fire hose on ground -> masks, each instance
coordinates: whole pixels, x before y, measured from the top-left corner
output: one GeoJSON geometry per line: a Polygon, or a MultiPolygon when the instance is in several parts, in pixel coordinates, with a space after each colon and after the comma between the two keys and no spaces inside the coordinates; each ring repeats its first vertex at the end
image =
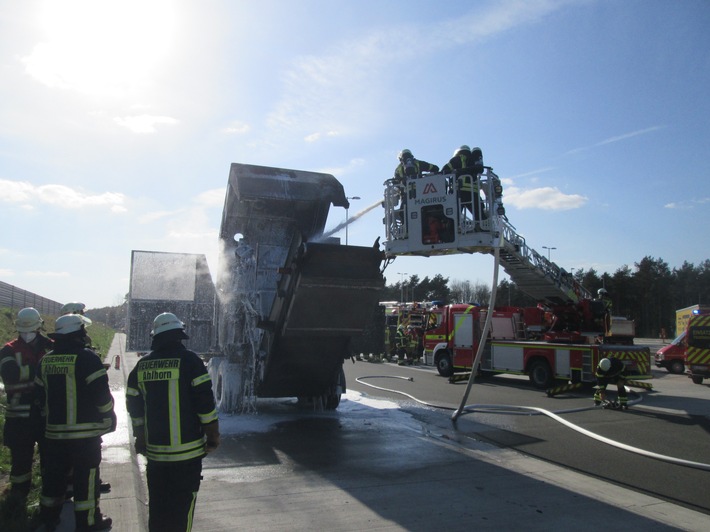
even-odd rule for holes
{"type": "MultiPolygon", "coordinates": [[[[375,375],[356,378],[357,382],[366,386],[383,391],[404,396],[418,403],[432,408],[456,411],[460,410],[464,413],[491,413],[515,415],[544,415],[583,435],[608,445],[643,456],[668,463],[701,470],[710,471],[710,464],[701,463],[660,454],[622,443],[592,432],[566,420],[559,415],[590,410],[597,407],[583,407],[553,412],[542,408],[517,405],[476,404],[466,405],[457,409],[452,407],[434,404],[420,399],[408,393],[378,386],[365,382],[366,379],[392,378],[406,380],[411,382],[415,381],[412,377],[381,375],[375,375]]],[[[629,402],[630,406],[640,403],[642,398],[638,395],[637,398],[629,402]]],[[[456,420],[452,419],[455,428],[456,420]]]]}
{"type": "MultiPolygon", "coordinates": [[[[473,412],[496,413],[519,415],[544,415],[583,435],[608,445],[639,455],[681,466],[710,471],[710,464],[701,463],[659,454],[622,443],[589,431],[562,418],[558,414],[589,410],[593,407],[586,407],[575,409],[552,412],[541,408],[515,405],[476,404],[465,405],[475,378],[470,378],[460,404],[456,409],[426,402],[404,392],[388,389],[363,382],[366,378],[394,378],[407,380],[413,382],[413,378],[397,376],[369,376],[356,379],[360,383],[380,390],[405,396],[420,404],[438,409],[453,410],[452,422],[457,429],[457,420],[460,415],[473,412]]],[[[496,296],[500,254],[500,246],[495,246],[494,251],[494,262],[492,288],[488,308],[493,308],[496,296]]],[[[491,326],[493,312],[488,312],[480,338],[486,338],[491,326]]],[[[478,367],[483,351],[485,342],[480,342],[471,368],[478,367]]],[[[639,403],[642,397],[639,397],[628,404],[632,405],[639,403]]]]}

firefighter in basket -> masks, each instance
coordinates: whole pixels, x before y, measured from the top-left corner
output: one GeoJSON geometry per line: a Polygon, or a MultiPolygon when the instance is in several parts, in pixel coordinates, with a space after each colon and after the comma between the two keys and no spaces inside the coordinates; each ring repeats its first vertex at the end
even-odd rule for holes
{"type": "Polygon", "coordinates": [[[608,357],[600,360],[596,370],[597,386],[594,396],[595,405],[600,405],[606,408],[627,409],[627,392],[625,387],[626,377],[626,367],[622,360],[612,357],[608,357]],[[618,392],[618,401],[608,401],[606,398],[606,388],[610,384],[616,384],[618,392]]]}

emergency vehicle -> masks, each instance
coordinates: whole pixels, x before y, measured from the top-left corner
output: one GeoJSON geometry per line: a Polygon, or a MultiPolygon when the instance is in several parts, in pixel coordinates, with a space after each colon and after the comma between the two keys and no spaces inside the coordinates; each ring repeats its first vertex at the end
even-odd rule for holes
{"type": "MultiPolygon", "coordinates": [[[[592,383],[596,381],[595,368],[601,358],[612,357],[622,360],[627,367],[627,373],[634,381],[652,378],[649,347],[603,344],[599,330],[582,331],[569,329],[570,322],[562,326],[552,311],[539,308],[502,307],[493,310],[491,327],[477,371],[483,375],[502,373],[528,375],[534,386],[545,389],[553,385],[592,383]]],[[[471,371],[480,341],[488,309],[473,305],[455,304],[432,309],[429,328],[425,332],[424,346],[426,363],[435,365],[442,376],[451,377],[456,371],[471,371]]]]}
{"type": "MultiPolygon", "coordinates": [[[[578,384],[595,381],[594,372],[599,359],[611,356],[623,359],[631,375],[638,379],[651,379],[651,357],[649,348],[618,344],[633,344],[633,322],[623,323],[625,332],[614,334],[609,309],[569,273],[530,247],[507,219],[503,202],[503,187],[500,179],[488,165],[481,168],[464,169],[451,174],[426,174],[403,183],[393,179],[384,182],[385,253],[390,261],[399,256],[442,256],[465,253],[491,254],[496,258],[495,273],[500,265],[520,289],[540,304],[535,309],[506,308],[493,310],[491,331],[486,339],[479,370],[483,372],[528,374],[536,386],[544,388],[556,380],[578,384]],[[473,190],[472,194],[461,193],[464,189],[473,190]]],[[[472,305],[449,305],[432,309],[424,339],[425,361],[436,365],[441,375],[451,375],[458,370],[471,370],[488,310],[472,305]]]]}
{"type": "Polygon", "coordinates": [[[702,384],[705,378],[710,378],[710,311],[695,310],[688,322],[686,333],[686,357],[688,369],[687,372],[693,383],[698,384],[702,384]]]}
{"type": "Polygon", "coordinates": [[[670,373],[684,373],[687,366],[687,375],[697,384],[702,384],[704,378],[710,378],[710,308],[702,308],[695,306],[683,321],[685,329],[669,344],[659,349],[655,355],[655,363],[657,367],[665,367],[670,373]]]}
{"type": "Polygon", "coordinates": [[[386,352],[389,356],[397,355],[400,360],[405,359],[412,361],[421,357],[423,350],[423,337],[430,304],[423,302],[402,303],[392,302],[389,307],[386,316],[386,327],[387,331],[386,352]]]}

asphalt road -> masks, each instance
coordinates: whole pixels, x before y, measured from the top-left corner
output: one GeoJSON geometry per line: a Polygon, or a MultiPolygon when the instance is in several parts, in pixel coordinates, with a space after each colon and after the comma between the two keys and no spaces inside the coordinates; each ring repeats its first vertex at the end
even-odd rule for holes
{"type": "MultiPolygon", "coordinates": [[[[554,412],[575,411],[559,414],[566,420],[603,437],[657,454],[705,464],[710,463],[710,385],[695,385],[685,375],[672,375],[663,370],[654,371],[654,391],[638,391],[639,402],[626,411],[605,410],[593,407],[591,389],[550,398],[543,392],[532,387],[524,377],[498,376],[474,382],[466,405],[515,405],[539,407],[554,412]]],[[[677,465],[613,447],[578,433],[547,416],[487,412],[481,407],[458,418],[456,427],[462,435],[515,450],[601,479],[699,511],[710,514],[710,471],[677,465]]],[[[467,383],[450,384],[432,368],[358,362],[346,362],[347,387],[374,397],[392,399],[419,420],[434,427],[452,428],[451,409],[460,406],[467,383]],[[409,397],[371,387],[371,385],[403,392],[425,402],[443,407],[443,409],[425,406],[409,397]],[[397,376],[414,380],[391,378],[397,376]]]]}

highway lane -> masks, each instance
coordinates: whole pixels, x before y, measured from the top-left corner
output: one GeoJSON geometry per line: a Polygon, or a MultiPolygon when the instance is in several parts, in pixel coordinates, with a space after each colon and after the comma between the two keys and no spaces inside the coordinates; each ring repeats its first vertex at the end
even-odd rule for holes
{"type": "MultiPolygon", "coordinates": [[[[593,408],[591,389],[550,398],[542,391],[533,388],[524,377],[500,376],[475,381],[467,404],[482,404],[534,406],[555,412],[576,411],[562,414],[565,419],[595,433],[622,443],[656,453],[695,462],[710,464],[710,385],[696,385],[683,375],[672,375],[663,370],[654,371],[654,392],[639,391],[640,402],[624,412],[593,408]]],[[[477,411],[460,417],[456,427],[462,436],[493,443],[623,486],[710,514],[710,472],[668,463],[615,448],[582,435],[547,417],[538,415],[515,415],[477,411]]],[[[450,410],[429,408],[404,396],[366,386],[365,383],[401,391],[427,402],[451,409],[460,405],[466,383],[450,384],[433,369],[371,363],[359,361],[345,364],[348,388],[371,396],[391,399],[432,429],[451,430],[450,410]],[[401,376],[414,379],[366,378],[360,383],[355,379],[369,376],[401,376]]]]}

